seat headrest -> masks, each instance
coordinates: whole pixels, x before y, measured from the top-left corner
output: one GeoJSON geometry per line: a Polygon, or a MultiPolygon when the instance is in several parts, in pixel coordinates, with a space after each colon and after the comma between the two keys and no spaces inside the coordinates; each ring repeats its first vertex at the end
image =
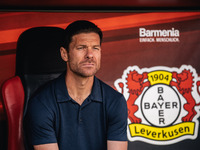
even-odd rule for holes
{"type": "Polygon", "coordinates": [[[62,45],[63,41],[64,33],[64,29],[56,27],[36,27],[27,30],[21,34],[19,38],[17,43],[16,60],[16,75],[22,76],[20,75],[23,74],[46,74],[51,73],[62,72],[66,67],[66,63],[61,59],[60,54],[60,46],[62,45]]]}

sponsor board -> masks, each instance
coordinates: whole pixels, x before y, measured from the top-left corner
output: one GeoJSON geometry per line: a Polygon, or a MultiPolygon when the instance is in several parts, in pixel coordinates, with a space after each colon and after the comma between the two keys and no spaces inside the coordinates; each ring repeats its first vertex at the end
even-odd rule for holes
{"type": "Polygon", "coordinates": [[[177,29],[173,28],[169,29],[165,29],[149,30],[145,28],[139,28],[139,42],[143,43],[146,42],[180,42],[180,38],[179,40],[180,35],[180,31],[177,29]]]}
{"type": "Polygon", "coordinates": [[[192,66],[184,65],[179,68],[171,68],[162,66],[158,66],[149,68],[143,68],[141,69],[137,66],[131,66],[126,69],[123,74],[121,78],[116,80],[114,84],[116,89],[123,94],[127,101],[128,113],[128,137],[129,141],[141,141],[157,145],[166,145],[176,143],[188,139],[196,139],[198,134],[199,129],[199,125],[198,118],[200,114],[199,108],[200,102],[200,94],[199,89],[200,83],[200,79],[197,74],[195,69],[192,66]]]}

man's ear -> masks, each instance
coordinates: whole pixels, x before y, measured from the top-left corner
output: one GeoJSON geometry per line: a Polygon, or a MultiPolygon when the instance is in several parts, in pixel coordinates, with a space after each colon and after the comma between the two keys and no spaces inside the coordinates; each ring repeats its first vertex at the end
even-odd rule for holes
{"type": "Polygon", "coordinates": [[[63,47],[61,47],[60,50],[61,57],[66,63],[68,61],[68,57],[67,50],[63,47]]]}

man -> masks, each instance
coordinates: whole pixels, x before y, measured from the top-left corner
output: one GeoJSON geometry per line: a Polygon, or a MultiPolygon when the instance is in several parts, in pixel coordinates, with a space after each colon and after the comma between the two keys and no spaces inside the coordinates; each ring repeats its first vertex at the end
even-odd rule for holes
{"type": "Polygon", "coordinates": [[[66,62],[67,68],[65,73],[50,83],[38,94],[30,101],[25,121],[25,126],[28,137],[29,144],[32,145],[35,150],[127,150],[127,137],[126,133],[127,123],[127,109],[126,102],[122,94],[119,93],[95,77],[96,72],[100,69],[101,51],[102,32],[96,25],[88,21],[81,20],[71,23],[66,29],[66,36],[64,44],[60,49],[62,59],[66,62]]]}

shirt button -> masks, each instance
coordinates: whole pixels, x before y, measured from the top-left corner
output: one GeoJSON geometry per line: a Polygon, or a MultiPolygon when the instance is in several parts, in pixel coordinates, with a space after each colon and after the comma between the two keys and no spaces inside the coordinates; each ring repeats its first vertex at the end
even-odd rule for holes
{"type": "Polygon", "coordinates": [[[82,122],[82,119],[80,117],[79,122],[82,122]]]}

